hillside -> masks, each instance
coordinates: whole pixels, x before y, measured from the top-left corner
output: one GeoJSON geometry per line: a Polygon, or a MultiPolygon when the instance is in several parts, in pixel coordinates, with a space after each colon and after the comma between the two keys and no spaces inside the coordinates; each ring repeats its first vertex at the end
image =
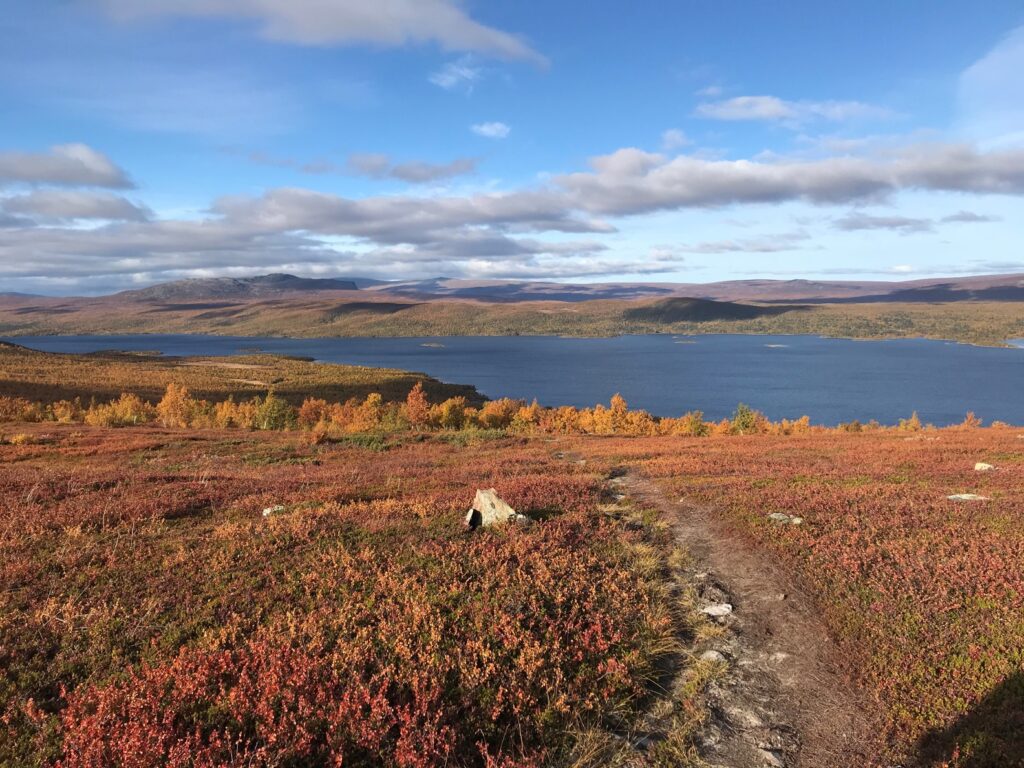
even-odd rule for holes
{"type": "Polygon", "coordinates": [[[550,283],[439,280],[414,283],[366,283],[358,290],[355,282],[270,275],[260,277],[189,280],[101,297],[0,296],[0,335],[192,333],[252,336],[355,337],[487,335],[545,335],[598,336],[657,333],[733,333],[810,334],[856,338],[926,337],[1000,346],[1010,339],[1024,337],[1024,289],[1021,276],[974,277],[954,280],[893,283],[822,283],[806,281],[751,281],[698,285],[617,284],[578,286],[550,283]]]}
{"type": "Polygon", "coordinates": [[[571,302],[604,299],[629,300],[663,297],[693,297],[713,300],[759,302],[795,302],[812,301],[822,303],[845,301],[877,302],[882,301],[947,301],[980,300],[1024,301],[1024,275],[1010,274],[897,281],[839,281],[754,279],[701,283],[644,282],[628,283],[560,283],[540,281],[476,280],[447,278],[381,283],[370,286],[373,291],[423,300],[464,298],[492,302],[513,302],[553,300],[571,302]]]}
{"type": "Polygon", "coordinates": [[[0,299],[0,337],[55,334],[105,334],[188,333],[251,336],[358,337],[488,335],[537,335],[604,336],[656,333],[702,334],[710,333],[803,334],[869,339],[924,337],[998,346],[1010,339],[1024,337],[1024,302],[910,302],[765,304],[757,305],[738,302],[696,305],[691,298],[682,304],[658,304],[663,300],[487,303],[467,300],[392,301],[367,291],[359,300],[341,298],[346,294],[317,292],[266,299],[207,301],[118,301],[110,299],[0,299]]]}
{"type": "Polygon", "coordinates": [[[662,299],[625,310],[623,314],[624,319],[661,324],[690,323],[701,323],[715,321],[751,320],[759,318],[776,316],[793,311],[801,311],[806,308],[798,305],[782,306],[759,306],[734,302],[680,297],[662,299]]]}
{"type": "Polygon", "coordinates": [[[169,383],[184,384],[195,396],[215,401],[261,395],[271,390],[296,406],[307,397],[317,397],[342,402],[351,398],[363,399],[371,392],[378,392],[388,401],[403,400],[417,381],[422,382],[429,397],[440,400],[461,395],[474,405],[484,401],[472,386],[443,383],[422,374],[396,370],[311,362],[287,357],[258,354],[220,358],[193,357],[183,358],[115,352],[75,355],[40,352],[15,345],[0,343],[0,396],[21,397],[45,403],[81,398],[83,402],[112,399],[124,392],[132,392],[151,402],[159,400],[169,383]]]}
{"type": "Polygon", "coordinates": [[[146,301],[172,301],[224,299],[240,299],[273,296],[283,294],[319,291],[357,291],[357,284],[350,280],[302,278],[287,274],[269,274],[260,276],[244,278],[197,278],[158,284],[147,288],[120,292],[111,296],[115,300],[146,301]]]}

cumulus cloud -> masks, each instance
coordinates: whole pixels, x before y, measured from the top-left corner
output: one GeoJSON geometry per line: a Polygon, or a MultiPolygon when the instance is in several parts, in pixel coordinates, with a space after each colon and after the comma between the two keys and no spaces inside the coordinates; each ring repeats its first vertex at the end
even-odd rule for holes
{"type": "Polygon", "coordinates": [[[149,218],[151,212],[146,208],[136,204],[121,196],[103,192],[72,190],[40,189],[23,195],[0,198],[0,209],[12,214],[23,214],[37,220],[58,221],[89,219],[124,221],[143,221],[149,218]]]}
{"type": "MultiPolygon", "coordinates": [[[[351,153],[343,165],[322,157],[306,161],[273,155],[263,152],[252,152],[246,155],[250,161],[258,164],[290,169],[311,175],[334,174],[353,174],[378,179],[393,179],[417,184],[434,182],[474,173],[479,162],[479,158],[467,157],[456,158],[446,163],[434,163],[423,161],[411,161],[395,162],[389,155],[382,153],[351,153]]],[[[236,153],[235,149],[226,151],[236,153]]]]}
{"type": "Polygon", "coordinates": [[[472,173],[476,170],[478,159],[469,157],[457,158],[447,163],[433,163],[421,161],[413,161],[396,163],[386,154],[357,154],[349,155],[348,168],[354,173],[380,179],[387,178],[396,179],[412,183],[429,183],[472,173]]]}
{"type": "MultiPolygon", "coordinates": [[[[565,277],[601,274],[652,274],[678,269],[681,254],[769,253],[806,247],[803,231],[699,242],[637,259],[615,258],[603,236],[617,230],[602,217],[623,217],[665,210],[802,201],[824,204],[857,204],[905,190],[921,190],[1024,195],[1024,153],[1007,150],[983,152],[965,145],[920,144],[863,155],[812,159],[721,160],[690,156],[669,156],[628,148],[592,159],[590,170],[555,177],[530,188],[460,194],[394,194],[355,198],[298,188],[271,188],[260,194],[227,196],[214,200],[205,216],[196,220],[158,219],[122,207],[119,220],[84,227],[75,223],[40,226],[32,217],[81,218],[90,215],[112,218],[119,203],[114,195],[87,200],[73,196],[19,194],[5,197],[26,214],[0,210],[0,279],[42,281],[55,274],[66,277],[149,275],[153,280],[191,270],[266,270],[401,276],[451,275],[565,277]]],[[[923,231],[945,223],[978,221],[987,217],[964,210],[936,220],[866,213],[857,209],[832,223],[840,230],[887,229],[904,232],[923,231]]],[[[438,172],[438,168],[396,163],[387,155],[356,158],[365,174],[402,174],[416,181],[438,172]]]]}
{"type": "Polygon", "coordinates": [[[661,139],[662,148],[666,151],[672,151],[683,147],[693,143],[682,130],[673,128],[665,130],[662,134],[661,139]]]}
{"type": "Polygon", "coordinates": [[[546,63],[545,58],[516,36],[478,22],[469,17],[455,0],[329,0],[157,0],[92,0],[115,18],[125,19],[166,16],[213,18],[233,18],[256,21],[263,37],[275,41],[304,45],[330,46],[366,43],[387,46],[432,42],[447,50],[477,52],[504,58],[546,63]]]}
{"type": "Polygon", "coordinates": [[[483,123],[473,124],[470,128],[472,132],[480,136],[493,139],[504,139],[509,135],[511,128],[507,124],[500,122],[485,122],[483,123]]]}
{"type": "Polygon", "coordinates": [[[679,250],[687,253],[706,254],[745,253],[772,253],[796,250],[803,247],[803,243],[811,238],[805,231],[786,233],[770,234],[754,238],[717,240],[700,242],[695,244],[678,246],[679,250]]]}
{"type": "Polygon", "coordinates": [[[476,65],[473,56],[467,55],[455,61],[449,62],[436,71],[430,74],[428,81],[446,90],[463,90],[470,93],[483,76],[483,69],[476,65]]]}
{"type": "Polygon", "coordinates": [[[837,229],[845,231],[874,230],[888,230],[906,234],[934,231],[934,225],[931,219],[899,216],[876,216],[860,212],[853,212],[833,222],[833,226],[837,229]]]}
{"type": "Polygon", "coordinates": [[[54,146],[46,153],[0,152],[0,184],[9,183],[45,184],[75,186],[94,186],[114,188],[129,188],[133,186],[126,173],[100,152],[84,144],[76,143],[54,146]]]}
{"type": "Polygon", "coordinates": [[[956,213],[944,216],[941,221],[945,223],[987,223],[1001,221],[1001,217],[981,214],[963,210],[956,213]]]}
{"type": "Polygon", "coordinates": [[[797,200],[820,204],[836,204],[876,199],[904,189],[1007,194],[1024,194],[1024,151],[1008,150],[983,153],[966,144],[921,144],[874,156],[844,156],[810,160],[778,159],[762,160],[712,160],[688,155],[671,158],[631,147],[591,159],[592,171],[557,176],[554,182],[565,190],[577,207],[591,212],[612,215],[627,215],[663,210],[720,206],[741,203],[778,203],[797,200]]]}
{"type": "Polygon", "coordinates": [[[891,113],[886,109],[856,101],[791,101],[768,95],[737,96],[729,99],[698,104],[695,114],[704,118],[727,121],[768,121],[797,126],[813,120],[822,120],[830,122],[843,122],[853,120],[878,119],[890,117],[891,113]]]}
{"type": "Polygon", "coordinates": [[[893,215],[874,215],[861,211],[854,211],[832,222],[834,228],[845,231],[876,230],[887,230],[905,234],[933,232],[939,224],[956,223],[984,223],[998,221],[998,217],[985,216],[968,211],[962,211],[936,219],[893,215]]]}

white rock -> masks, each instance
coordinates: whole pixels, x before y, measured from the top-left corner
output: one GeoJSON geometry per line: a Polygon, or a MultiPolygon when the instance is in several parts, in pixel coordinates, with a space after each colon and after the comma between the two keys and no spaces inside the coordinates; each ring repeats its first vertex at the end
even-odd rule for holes
{"type": "Polygon", "coordinates": [[[781,756],[777,752],[773,750],[760,749],[758,750],[763,760],[763,764],[772,768],[784,768],[785,763],[781,756]]]}
{"type": "Polygon", "coordinates": [[[988,463],[982,462],[977,462],[974,467],[975,471],[984,472],[995,470],[994,466],[988,463]]]}
{"type": "Polygon", "coordinates": [[[518,513],[505,502],[497,496],[496,489],[477,489],[472,506],[468,511],[465,520],[466,526],[471,529],[507,522],[527,522],[529,518],[518,513]]]}
{"type": "Polygon", "coordinates": [[[801,525],[803,521],[802,517],[791,516],[785,513],[779,512],[774,512],[767,515],[768,519],[781,524],[801,525]]]}
{"type": "Polygon", "coordinates": [[[720,618],[731,614],[733,610],[733,606],[728,603],[713,603],[701,609],[702,613],[712,617],[720,618]]]}
{"type": "Polygon", "coordinates": [[[947,496],[947,499],[957,501],[984,501],[989,500],[988,497],[972,493],[961,493],[947,496]]]}
{"type": "Polygon", "coordinates": [[[726,661],[726,657],[720,652],[716,650],[706,650],[700,656],[700,660],[708,662],[718,663],[722,663],[726,661]]]}
{"type": "Polygon", "coordinates": [[[268,517],[274,514],[278,514],[285,511],[287,507],[279,504],[263,509],[262,513],[263,517],[268,517]]]}
{"type": "Polygon", "coordinates": [[[762,720],[754,713],[739,707],[730,707],[725,710],[728,717],[734,724],[744,729],[750,729],[761,728],[764,724],[762,720]]]}

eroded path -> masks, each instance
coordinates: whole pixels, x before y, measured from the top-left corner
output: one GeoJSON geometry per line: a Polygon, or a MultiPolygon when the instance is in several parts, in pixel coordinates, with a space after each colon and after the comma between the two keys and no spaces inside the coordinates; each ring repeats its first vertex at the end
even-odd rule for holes
{"type": "Polygon", "coordinates": [[[788,573],[770,558],[725,528],[713,512],[682,499],[668,498],[656,484],[634,473],[627,473],[612,481],[637,504],[660,511],[671,525],[679,544],[689,552],[689,562],[685,576],[691,578],[704,606],[731,606],[731,611],[715,619],[726,629],[721,637],[707,643],[707,650],[722,652],[729,666],[728,674],[708,688],[707,697],[712,716],[702,735],[701,754],[711,765],[733,768],[753,766],[784,766],[788,768],[840,768],[872,765],[874,732],[855,691],[837,669],[837,650],[809,599],[803,596],[788,573]]]}

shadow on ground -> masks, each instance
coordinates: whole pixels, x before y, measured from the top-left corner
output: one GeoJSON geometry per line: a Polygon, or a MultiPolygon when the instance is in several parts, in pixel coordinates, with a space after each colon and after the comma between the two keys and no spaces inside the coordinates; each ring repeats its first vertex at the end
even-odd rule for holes
{"type": "Polygon", "coordinates": [[[1008,677],[967,713],[947,728],[930,732],[923,737],[920,746],[922,756],[928,765],[947,764],[955,768],[1011,768],[1024,766],[1024,670],[1008,677]]]}

